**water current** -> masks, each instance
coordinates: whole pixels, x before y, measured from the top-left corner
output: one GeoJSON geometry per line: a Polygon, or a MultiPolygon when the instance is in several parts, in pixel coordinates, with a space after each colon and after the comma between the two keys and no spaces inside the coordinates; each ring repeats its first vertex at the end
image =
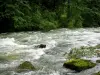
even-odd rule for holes
{"type": "MultiPolygon", "coordinates": [[[[6,33],[0,34],[0,75],[90,75],[93,73],[100,71],[100,64],[91,69],[86,70],[79,73],[75,73],[74,71],[67,69],[63,67],[63,64],[66,59],[67,58],[63,55],[66,53],[69,53],[71,49],[71,48],[83,46],[94,46],[98,44],[100,44],[100,28],[95,28],[77,29],[72,30],[63,28],[62,29],[52,30],[48,32],[39,32],[41,31],[36,32],[32,31],[28,32],[22,32],[10,33],[6,33]],[[15,71],[15,68],[22,62],[25,61],[29,61],[34,65],[40,69],[36,71],[33,71],[18,73],[15,71]],[[46,46],[46,48],[36,48],[35,46],[39,45],[40,44],[45,44],[46,46]],[[6,60],[7,59],[9,60],[6,60]]],[[[92,59],[94,59],[93,57],[92,59]]]]}

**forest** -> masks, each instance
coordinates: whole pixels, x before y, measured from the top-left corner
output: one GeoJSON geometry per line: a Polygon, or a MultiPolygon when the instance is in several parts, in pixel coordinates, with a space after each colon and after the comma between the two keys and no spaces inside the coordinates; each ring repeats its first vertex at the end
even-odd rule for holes
{"type": "Polygon", "coordinates": [[[27,31],[48,31],[52,29],[63,28],[74,28],[91,27],[99,27],[100,25],[100,0],[0,0],[0,33],[5,32],[10,32],[27,31]]]}

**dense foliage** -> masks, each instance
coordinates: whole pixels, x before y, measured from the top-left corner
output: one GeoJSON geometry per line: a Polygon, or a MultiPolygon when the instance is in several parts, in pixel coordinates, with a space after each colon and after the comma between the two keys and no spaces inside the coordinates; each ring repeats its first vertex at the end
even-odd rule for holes
{"type": "Polygon", "coordinates": [[[18,31],[38,30],[48,31],[49,30],[61,27],[75,28],[84,27],[96,27],[100,26],[100,1],[98,0],[0,0],[0,32],[18,31]]]}

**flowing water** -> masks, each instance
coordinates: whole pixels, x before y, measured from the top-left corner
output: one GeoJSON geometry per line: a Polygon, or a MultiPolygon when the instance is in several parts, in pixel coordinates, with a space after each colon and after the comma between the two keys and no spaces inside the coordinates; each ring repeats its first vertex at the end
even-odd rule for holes
{"type": "Polygon", "coordinates": [[[90,75],[93,73],[100,71],[100,64],[96,64],[98,65],[94,67],[94,68],[83,71],[79,73],[75,73],[74,71],[67,69],[66,70],[63,66],[63,64],[67,57],[64,56],[65,53],[69,53],[71,48],[83,46],[94,46],[98,44],[100,44],[100,28],[94,28],[80,29],[76,29],[72,30],[66,29],[63,28],[63,29],[52,30],[48,32],[26,32],[10,33],[6,33],[0,34],[0,75],[90,75]],[[29,61],[34,65],[39,68],[39,70],[26,72],[18,73],[15,70],[15,69],[19,64],[23,62],[24,61],[29,61]],[[35,46],[41,44],[46,44],[46,48],[36,48],[35,46]]]}

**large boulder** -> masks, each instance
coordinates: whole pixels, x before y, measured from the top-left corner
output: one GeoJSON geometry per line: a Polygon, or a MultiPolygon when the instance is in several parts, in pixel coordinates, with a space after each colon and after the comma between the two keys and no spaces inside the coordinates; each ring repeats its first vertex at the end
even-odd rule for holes
{"type": "Polygon", "coordinates": [[[64,62],[63,66],[66,68],[68,68],[72,70],[74,70],[78,72],[80,72],[80,71],[88,69],[93,67],[97,64],[91,62],[91,61],[77,58],[73,58],[69,60],[64,62]]]}
{"type": "Polygon", "coordinates": [[[30,63],[32,62],[26,61],[24,62],[17,67],[17,72],[29,71],[33,71],[37,69],[30,63]]]}

